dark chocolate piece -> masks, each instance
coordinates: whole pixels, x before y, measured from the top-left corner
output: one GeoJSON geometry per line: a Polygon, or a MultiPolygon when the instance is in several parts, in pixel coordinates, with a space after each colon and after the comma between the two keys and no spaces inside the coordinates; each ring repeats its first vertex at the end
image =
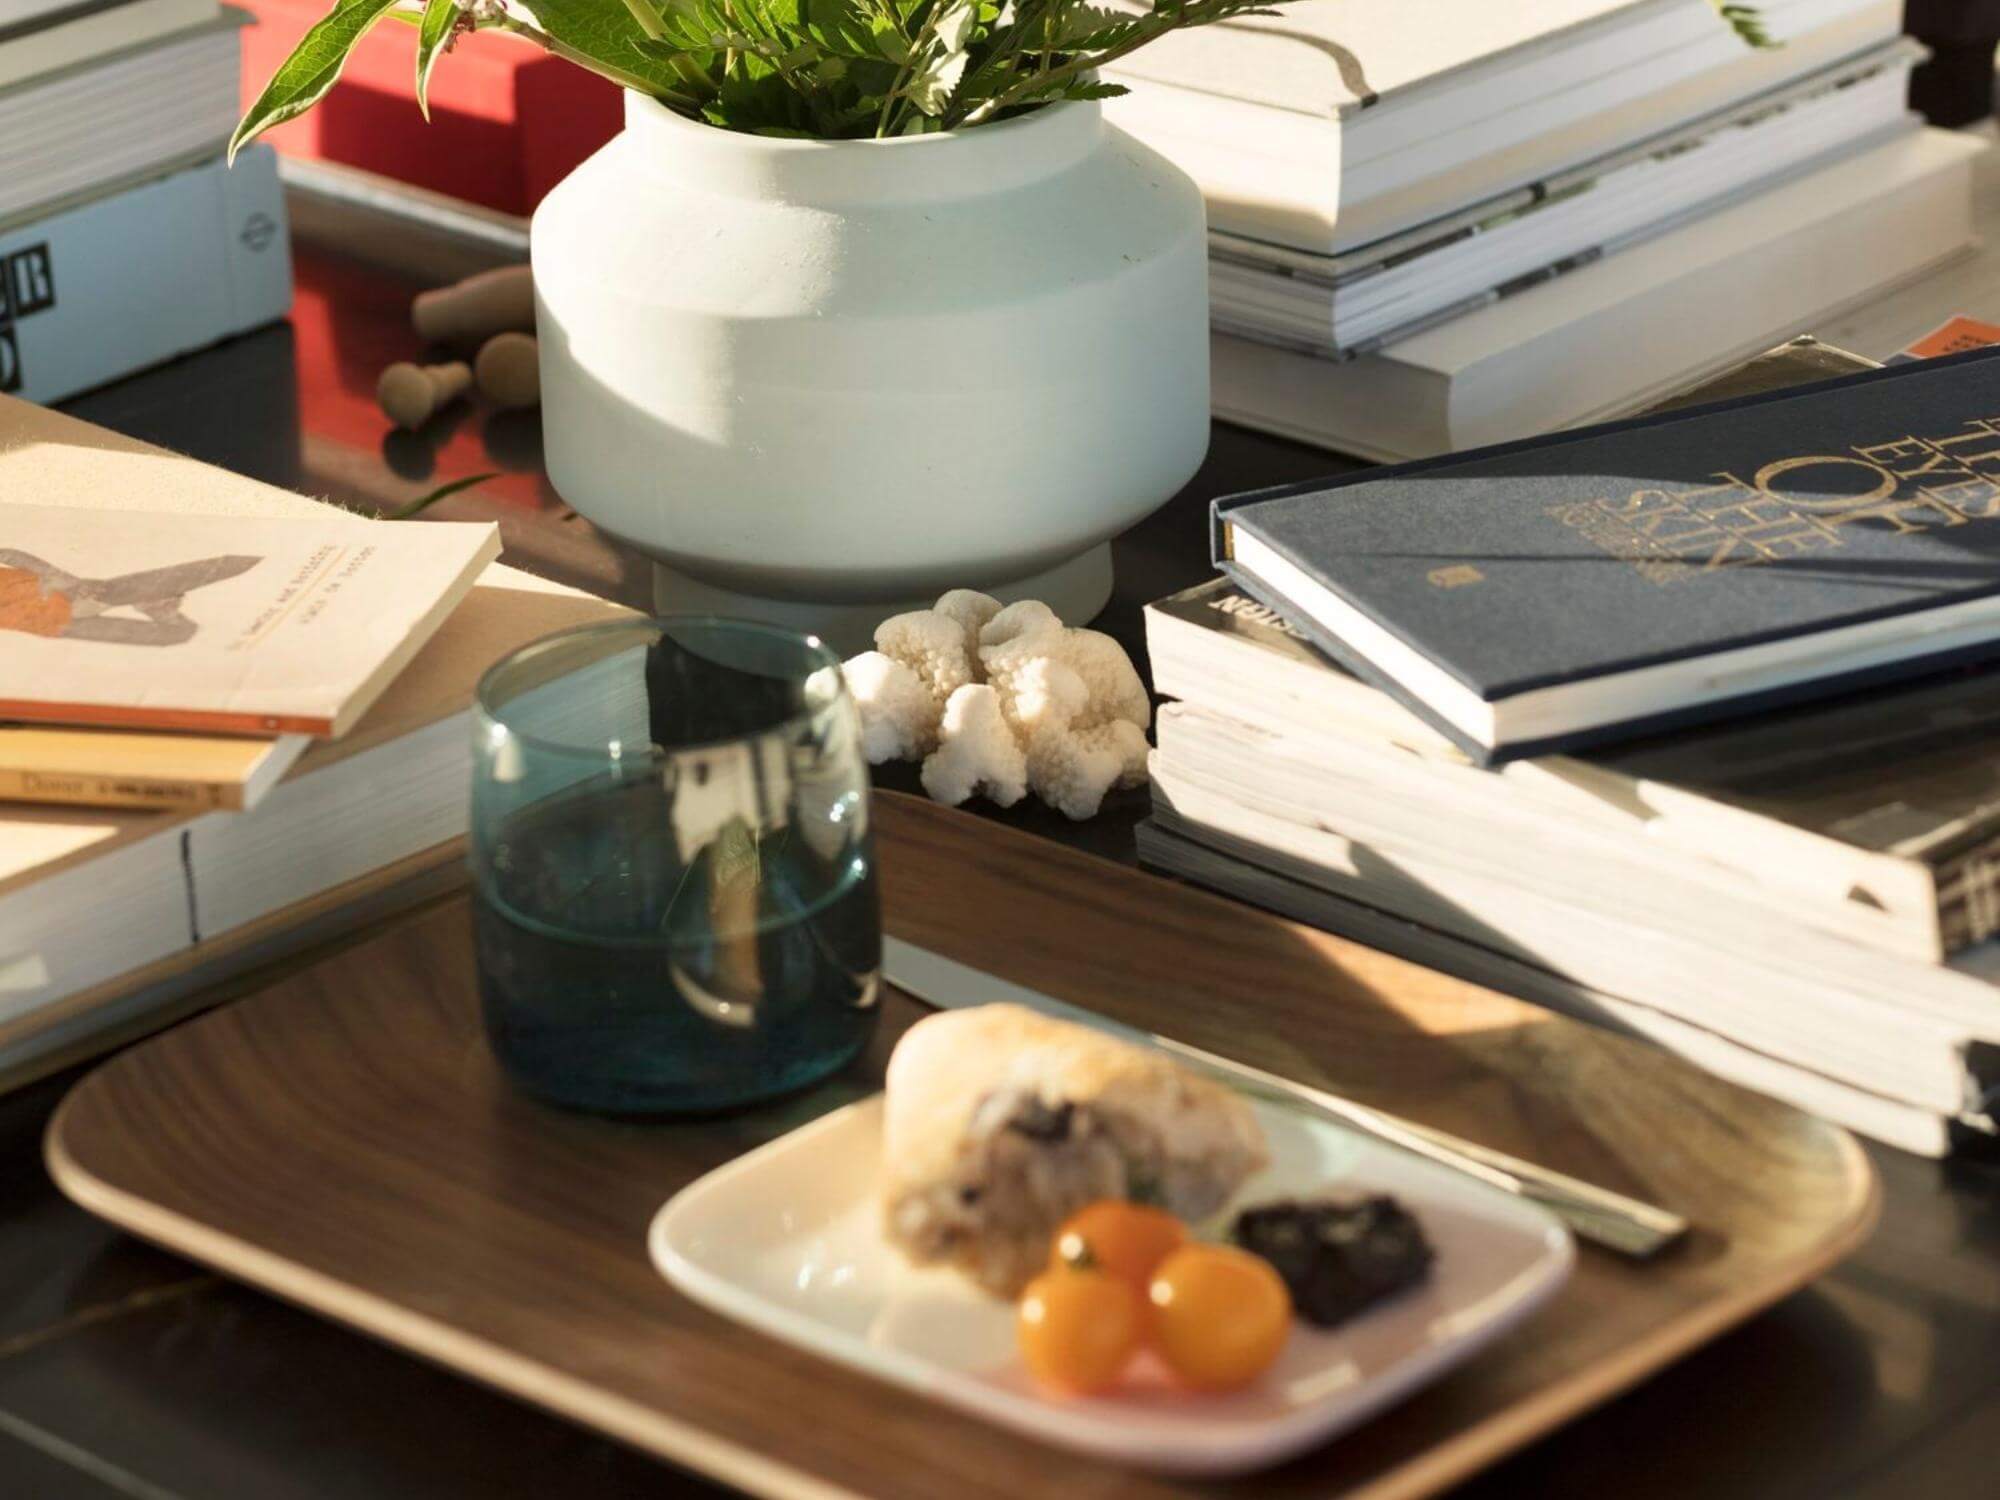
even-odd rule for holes
{"type": "Polygon", "coordinates": [[[1269,1261],[1287,1283],[1297,1315],[1318,1326],[1331,1327],[1348,1319],[1382,1299],[1422,1280],[1435,1256],[1416,1219],[1390,1196],[1378,1195],[1353,1200],[1286,1200],[1250,1208],[1239,1214],[1231,1234],[1237,1244],[1269,1261]]]}

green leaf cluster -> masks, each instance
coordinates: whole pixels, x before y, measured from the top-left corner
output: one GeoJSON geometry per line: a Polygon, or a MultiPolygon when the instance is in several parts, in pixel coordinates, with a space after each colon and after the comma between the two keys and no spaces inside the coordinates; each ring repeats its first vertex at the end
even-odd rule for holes
{"type": "MultiPolygon", "coordinates": [[[[337,0],[330,12],[311,28],[245,115],[231,141],[231,154],[263,131],[306,112],[332,88],[350,51],[382,18],[406,22],[417,29],[416,88],[424,108],[432,72],[460,36],[475,29],[508,31],[698,120],[744,132],[823,139],[907,136],[976,126],[1064,99],[1103,99],[1124,91],[1097,79],[1096,70],[1173,30],[1271,12],[1267,0],[1128,0],[1128,7],[1108,8],[1087,0],[337,0]]],[[[1712,0],[1722,16],[1749,45],[1771,45],[1756,11],[1728,0],[1712,0]]]]}

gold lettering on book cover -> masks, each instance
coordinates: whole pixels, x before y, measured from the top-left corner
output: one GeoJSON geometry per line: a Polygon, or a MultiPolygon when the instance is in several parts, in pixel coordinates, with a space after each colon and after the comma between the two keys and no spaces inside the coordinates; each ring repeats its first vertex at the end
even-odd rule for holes
{"type": "Polygon", "coordinates": [[[1745,474],[1720,470],[1693,487],[1651,487],[1548,507],[1546,513],[1609,555],[1630,564],[1644,579],[1662,586],[1729,569],[1808,558],[1841,549],[1858,525],[1903,536],[2000,517],[2000,418],[1967,421],[1956,431],[1934,436],[1913,435],[1853,447],[1843,452],[1799,454],[1774,459],[1745,474]]]}

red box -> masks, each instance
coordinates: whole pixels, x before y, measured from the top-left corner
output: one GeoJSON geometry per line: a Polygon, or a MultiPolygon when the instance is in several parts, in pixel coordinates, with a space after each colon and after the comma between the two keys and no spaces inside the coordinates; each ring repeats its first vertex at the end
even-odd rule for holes
{"type": "MultiPolygon", "coordinates": [[[[554,183],[619,130],[622,122],[622,90],[612,83],[516,38],[489,32],[462,37],[432,71],[428,125],[416,106],[414,92],[415,29],[383,20],[352,50],[339,83],[316,108],[266,135],[284,153],[348,164],[506,212],[528,214],[554,183]]],[[[244,34],[244,104],[254,100],[306,30],[326,14],[333,0],[240,0],[258,19],[244,34]]]]}

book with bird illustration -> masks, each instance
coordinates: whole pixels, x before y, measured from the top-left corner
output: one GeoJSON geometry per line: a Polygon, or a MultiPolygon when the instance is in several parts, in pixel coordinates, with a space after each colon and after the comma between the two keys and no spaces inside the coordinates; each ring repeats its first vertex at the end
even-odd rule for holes
{"type": "Polygon", "coordinates": [[[0,503],[0,719],[219,733],[341,735],[452,611],[500,547],[492,525],[371,522],[345,516],[309,521],[0,503]]]}

